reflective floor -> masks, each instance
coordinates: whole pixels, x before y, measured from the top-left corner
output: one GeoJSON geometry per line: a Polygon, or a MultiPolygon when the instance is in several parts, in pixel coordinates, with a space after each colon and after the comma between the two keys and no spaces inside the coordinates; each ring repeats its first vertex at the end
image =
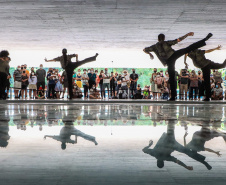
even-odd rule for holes
{"type": "Polygon", "coordinates": [[[88,104],[42,103],[0,104],[0,173],[1,185],[7,184],[36,184],[60,185],[67,184],[96,184],[100,185],[117,184],[188,184],[226,184],[226,121],[225,117],[226,105],[208,104],[202,105],[144,104],[88,104]]]}

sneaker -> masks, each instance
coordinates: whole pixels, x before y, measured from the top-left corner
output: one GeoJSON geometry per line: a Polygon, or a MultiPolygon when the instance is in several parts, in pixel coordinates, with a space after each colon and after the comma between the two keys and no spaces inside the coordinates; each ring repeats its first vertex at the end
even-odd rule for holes
{"type": "Polygon", "coordinates": [[[210,101],[210,99],[206,98],[201,101],[210,101]]]}

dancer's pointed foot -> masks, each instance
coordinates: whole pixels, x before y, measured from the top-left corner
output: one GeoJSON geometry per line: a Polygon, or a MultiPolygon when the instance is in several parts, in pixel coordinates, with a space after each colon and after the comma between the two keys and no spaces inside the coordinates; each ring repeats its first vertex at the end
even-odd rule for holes
{"type": "Polygon", "coordinates": [[[96,57],[100,54],[96,53],[95,57],[96,57]]]}
{"type": "Polygon", "coordinates": [[[97,140],[94,141],[95,145],[97,145],[99,144],[95,141],[97,140]]]}
{"type": "Polygon", "coordinates": [[[209,33],[206,37],[205,39],[206,41],[214,35],[211,33],[209,33]]]}

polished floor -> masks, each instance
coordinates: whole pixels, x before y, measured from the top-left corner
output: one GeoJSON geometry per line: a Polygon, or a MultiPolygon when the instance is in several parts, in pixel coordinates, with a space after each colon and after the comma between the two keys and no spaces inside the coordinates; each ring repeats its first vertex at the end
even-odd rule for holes
{"type": "Polygon", "coordinates": [[[96,184],[100,185],[113,184],[160,184],[174,185],[179,184],[226,184],[226,133],[225,120],[226,104],[189,104],[145,103],[106,103],[100,102],[83,104],[79,103],[53,102],[26,102],[19,103],[9,102],[0,103],[0,172],[1,185],[39,184],[58,185],[69,184],[96,184]]]}

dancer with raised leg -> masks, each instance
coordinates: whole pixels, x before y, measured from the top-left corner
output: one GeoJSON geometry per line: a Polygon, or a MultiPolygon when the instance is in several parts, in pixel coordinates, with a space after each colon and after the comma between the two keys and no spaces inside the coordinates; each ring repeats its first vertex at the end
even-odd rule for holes
{"type": "Polygon", "coordinates": [[[206,93],[206,98],[203,100],[205,101],[209,101],[211,96],[210,79],[210,70],[213,69],[218,69],[225,68],[226,66],[226,59],[221,65],[220,63],[216,63],[210,60],[205,58],[205,53],[209,53],[216,50],[220,50],[221,49],[221,45],[217,45],[219,46],[213,49],[207,50],[203,50],[197,49],[193,51],[192,51],[185,55],[185,57],[184,61],[186,65],[186,60],[187,56],[192,59],[194,66],[201,69],[203,73],[205,87],[206,93]]]}
{"type": "Polygon", "coordinates": [[[152,140],[149,141],[149,145],[145,147],[144,147],[142,151],[147,154],[148,154],[157,159],[157,165],[160,169],[164,167],[164,161],[167,161],[176,163],[181,166],[189,170],[193,170],[193,166],[188,166],[181,161],[175,157],[171,155],[174,151],[177,151],[184,154],[193,159],[201,163],[206,166],[209,171],[213,168],[205,161],[205,156],[204,156],[185,147],[176,141],[175,136],[175,126],[176,122],[173,120],[169,120],[169,122],[167,126],[167,133],[164,132],[158,141],[153,149],[149,148],[154,144],[152,140]]]}
{"type": "Polygon", "coordinates": [[[78,67],[89,62],[96,61],[96,56],[97,58],[98,54],[97,52],[95,56],[88,58],[87,58],[81,61],[78,60],[78,54],[75,54],[67,55],[67,49],[63,49],[62,52],[63,55],[59,57],[55,58],[51,60],[49,60],[45,59],[46,62],[60,62],[63,69],[65,69],[67,75],[68,81],[69,97],[71,100],[73,96],[72,87],[72,81],[73,71],[78,67]],[[71,59],[74,57],[76,57],[76,62],[72,62],[71,59]]]}
{"type": "Polygon", "coordinates": [[[203,39],[183,49],[181,49],[176,51],[171,47],[174,45],[183,40],[187,37],[189,36],[193,36],[195,34],[191,32],[177,39],[169,41],[165,41],[165,35],[163,34],[159,34],[158,37],[158,42],[150,47],[146,47],[143,51],[150,56],[151,59],[154,59],[154,56],[150,52],[154,52],[157,56],[164,66],[168,65],[169,79],[171,91],[171,96],[170,100],[174,101],[175,99],[176,93],[175,74],[175,64],[176,60],[185,54],[189,52],[204,46],[206,45],[205,41],[206,41],[213,35],[210,33],[203,39]]]}

